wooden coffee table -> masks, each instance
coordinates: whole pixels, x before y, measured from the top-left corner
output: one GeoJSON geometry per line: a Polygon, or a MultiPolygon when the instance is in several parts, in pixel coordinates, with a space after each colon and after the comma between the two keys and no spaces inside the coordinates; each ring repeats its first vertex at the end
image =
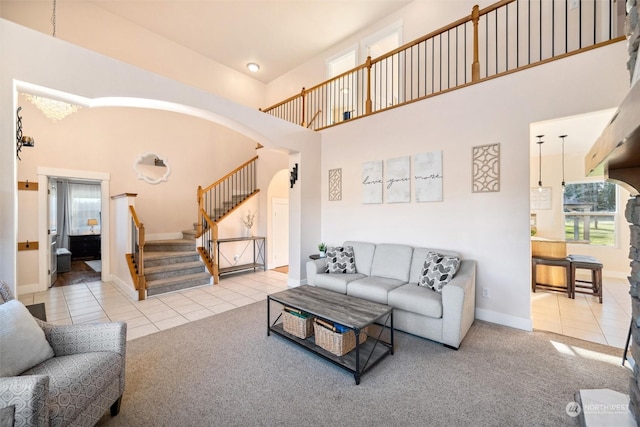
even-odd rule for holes
{"type": "Polygon", "coordinates": [[[393,354],[394,343],[393,332],[393,307],[377,303],[308,285],[303,285],[267,296],[267,336],[272,332],[285,338],[354,374],[356,384],[360,383],[361,376],[389,354],[393,354]],[[275,320],[271,323],[271,308],[272,302],[304,311],[322,319],[344,325],[354,331],[356,344],[355,349],[343,356],[338,356],[316,345],[313,337],[302,339],[286,332],[282,324],[278,322],[282,315],[281,311],[275,320]],[[361,330],[375,322],[381,324],[380,330],[377,336],[369,335],[367,341],[362,344],[358,343],[361,330]],[[390,332],[390,338],[388,342],[381,339],[382,334],[387,327],[390,332]]]}

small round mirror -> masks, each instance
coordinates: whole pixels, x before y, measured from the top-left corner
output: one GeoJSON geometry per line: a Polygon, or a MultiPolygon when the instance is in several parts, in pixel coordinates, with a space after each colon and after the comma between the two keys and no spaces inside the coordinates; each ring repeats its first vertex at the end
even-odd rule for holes
{"type": "Polygon", "coordinates": [[[134,163],[133,167],[137,174],[138,179],[141,179],[151,184],[157,184],[167,180],[171,170],[166,158],[154,153],[146,153],[140,154],[134,163]]]}

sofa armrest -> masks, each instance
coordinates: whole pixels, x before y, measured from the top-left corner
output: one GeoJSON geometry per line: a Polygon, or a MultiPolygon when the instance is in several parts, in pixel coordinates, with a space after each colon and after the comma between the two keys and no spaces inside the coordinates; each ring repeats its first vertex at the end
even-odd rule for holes
{"type": "Polygon", "coordinates": [[[319,259],[307,261],[306,265],[307,279],[307,284],[315,286],[314,279],[317,274],[324,274],[326,270],[327,263],[326,258],[321,258],[319,259]]]}
{"type": "Polygon", "coordinates": [[[476,267],[476,262],[473,260],[462,260],[459,270],[451,281],[443,287],[442,292],[443,318],[443,342],[448,345],[457,348],[475,319],[476,267]]]}
{"type": "Polygon", "coordinates": [[[31,376],[21,376],[0,378],[0,408],[14,406],[14,423],[10,425],[19,425],[39,427],[49,425],[49,412],[47,404],[47,400],[49,393],[49,377],[42,375],[35,375],[31,376]]]}
{"type": "Polygon", "coordinates": [[[127,326],[125,322],[117,322],[86,324],[62,325],[55,325],[43,322],[40,323],[45,333],[46,338],[53,349],[56,357],[67,355],[91,352],[109,351],[118,353],[124,357],[126,348],[126,328],[127,326]]]}

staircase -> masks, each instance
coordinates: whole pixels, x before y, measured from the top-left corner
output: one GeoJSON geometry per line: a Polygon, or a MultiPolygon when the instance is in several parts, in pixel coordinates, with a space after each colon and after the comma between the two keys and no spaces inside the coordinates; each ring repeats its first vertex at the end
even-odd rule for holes
{"type": "Polygon", "coordinates": [[[146,241],[144,224],[140,221],[133,206],[129,206],[131,225],[131,252],[126,254],[127,263],[139,299],[143,301],[146,297],[209,284],[213,275],[213,282],[217,284],[219,279],[219,267],[216,260],[216,250],[218,238],[218,223],[228,216],[250,198],[258,194],[256,166],[258,157],[256,156],[206,188],[198,187],[198,222],[194,224],[194,229],[182,231],[182,239],[151,241],[146,241]]]}
{"type": "Polygon", "coordinates": [[[199,187],[197,192],[198,208],[198,222],[196,226],[196,237],[199,241],[197,249],[208,271],[213,277],[214,285],[219,282],[220,270],[216,258],[216,254],[218,238],[218,224],[260,191],[257,187],[257,165],[258,155],[231,172],[224,177],[205,188],[199,187]]]}
{"type": "Polygon", "coordinates": [[[212,276],[207,272],[196,249],[195,242],[195,230],[183,231],[183,238],[172,240],[147,241],[145,245],[144,260],[144,271],[147,288],[147,296],[151,296],[209,284],[212,276]]]}

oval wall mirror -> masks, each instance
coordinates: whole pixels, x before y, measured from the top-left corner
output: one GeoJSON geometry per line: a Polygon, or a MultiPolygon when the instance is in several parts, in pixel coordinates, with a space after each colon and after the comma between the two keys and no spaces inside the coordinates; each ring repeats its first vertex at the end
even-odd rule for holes
{"type": "Polygon", "coordinates": [[[133,167],[137,174],[137,178],[151,184],[157,184],[167,180],[171,170],[166,158],[154,153],[147,152],[147,153],[140,154],[134,163],[133,167]]]}

